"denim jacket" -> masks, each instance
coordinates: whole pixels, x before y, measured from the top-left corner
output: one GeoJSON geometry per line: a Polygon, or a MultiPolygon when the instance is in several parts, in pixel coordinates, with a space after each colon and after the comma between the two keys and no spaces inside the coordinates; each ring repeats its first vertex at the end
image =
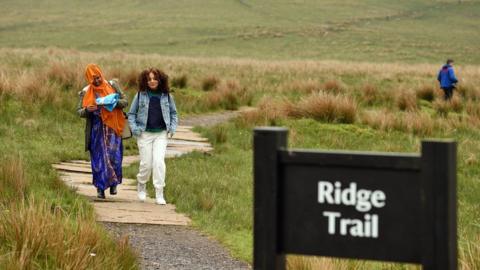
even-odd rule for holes
{"type": "MultiPolygon", "coordinates": [[[[150,98],[147,91],[139,91],[135,96],[132,102],[132,104],[128,113],[128,121],[133,135],[138,137],[146,130],[147,118],[148,118],[149,104],[150,98]]],[[[164,120],[167,128],[168,133],[174,134],[176,130],[178,121],[176,106],[173,98],[170,94],[162,93],[160,99],[162,114],[164,120]]]]}

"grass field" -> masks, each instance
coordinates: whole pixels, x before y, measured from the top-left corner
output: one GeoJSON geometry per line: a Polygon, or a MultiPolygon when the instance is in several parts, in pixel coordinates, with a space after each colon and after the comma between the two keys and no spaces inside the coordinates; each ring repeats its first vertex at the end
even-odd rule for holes
{"type": "MultiPolygon", "coordinates": [[[[478,27],[480,20],[480,0],[354,0],[336,1],[332,0],[252,1],[246,0],[106,1],[4,0],[0,7],[0,269],[137,269],[138,263],[135,255],[128,247],[128,239],[113,241],[95,221],[92,209],[85,200],[63,185],[50,164],[61,160],[87,158],[83,150],[83,121],[75,115],[77,92],[84,84],[83,73],[86,63],[97,62],[110,78],[118,78],[132,99],[137,72],[149,66],[161,67],[169,74],[176,89],[174,93],[180,116],[237,108],[244,105],[255,106],[258,110],[244,114],[233,122],[200,131],[213,142],[215,149],[212,155],[196,153],[168,162],[166,196],[179,210],[191,216],[196,227],[219,240],[228,247],[234,256],[248,262],[252,261],[252,172],[251,129],[256,125],[280,125],[290,128],[289,143],[290,147],[376,151],[418,152],[421,139],[426,137],[453,138],[458,142],[459,269],[469,270],[480,269],[480,105],[480,38],[478,27]],[[461,81],[453,102],[442,102],[435,77],[440,66],[448,57],[456,59],[456,72],[461,81]]],[[[311,257],[288,256],[289,269],[418,269],[418,266],[311,257]]],[[[125,146],[126,154],[136,153],[135,140],[128,140],[125,146]]],[[[126,176],[135,177],[136,166],[125,169],[126,176]]]]}
{"type": "MultiPolygon", "coordinates": [[[[50,213],[65,233],[77,231],[76,224],[96,228],[94,232],[86,231],[98,243],[98,247],[87,241],[79,254],[89,259],[88,250],[103,250],[106,260],[97,265],[117,265],[130,255],[110,258],[108,254],[131,254],[123,247],[121,253],[107,248],[111,243],[94,223],[91,209],[84,200],[62,185],[49,164],[62,160],[87,157],[83,150],[83,122],[74,114],[77,92],[83,85],[82,68],[89,62],[99,63],[110,77],[116,76],[125,86],[130,99],[134,93],[132,82],[135,72],[146,66],[162,66],[172,78],[183,78],[188,82],[174,93],[181,118],[188,114],[219,110],[252,104],[260,110],[245,114],[231,123],[201,130],[215,145],[213,155],[194,154],[178,159],[168,161],[166,196],[179,210],[191,216],[195,226],[218,239],[228,247],[234,256],[252,262],[252,173],[251,128],[256,125],[280,125],[290,128],[289,145],[293,147],[377,151],[418,152],[421,139],[427,137],[453,138],[458,141],[459,258],[462,269],[477,269],[480,265],[479,256],[480,223],[478,198],[480,194],[479,170],[480,88],[480,69],[476,66],[462,66],[457,68],[464,81],[453,101],[446,103],[442,101],[435,82],[438,65],[375,64],[328,61],[267,61],[174,57],[117,53],[85,53],[71,50],[33,49],[22,50],[0,49],[0,57],[5,60],[0,65],[0,157],[8,162],[2,162],[0,180],[3,214],[0,224],[0,250],[0,265],[10,265],[22,258],[19,246],[31,236],[15,238],[8,224],[16,224],[18,219],[44,221],[41,215],[32,217],[31,212],[50,213]],[[8,211],[11,200],[36,207],[32,210],[8,211]],[[205,86],[213,81],[217,82],[211,89],[205,86]]],[[[296,257],[289,257],[290,269],[398,269],[417,269],[412,266],[372,263],[368,262],[296,257]]],[[[56,250],[40,243],[34,246],[24,245],[28,255],[24,260],[28,266],[43,263],[49,267],[60,267],[56,260],[56,250]]],[[[136,153],[134,139],[126,143],[126,153],[136,153]]],[[[136,166],[125,170],[126,176],[135,177],[136,166]]],[[[75,240],[69,240],[67,248],[75,248],[75,240]]],[[[128,259],[126,265],[134,265],[134,259],[128,259]]],[[[32,221],[20,224],[37,224],[32,221]]],[[[93,262],[85,259],[86,265],[93,262]]]]}
{"type": "Polygon", "coordinates": [[[121,51],[141,53],[155,53],[174,56],[194,56],[292,60],[297,59],[338,60],[376,62],[442,63],[448,57],[456,59],[458,63],[480,64],[478,25],[480,18],[480,1],[474,0],[441,0],[363,0],[345,0],[340,2],[332,0],[260,1],[238,0],[221,1],[217,0],[143,1],[112,0],[107,2],[46,0],[40,1],[17,1],[7,0],[0,3],[0,47],[24,48],[47,47],[76,48],[85,51],[121,51]]]}

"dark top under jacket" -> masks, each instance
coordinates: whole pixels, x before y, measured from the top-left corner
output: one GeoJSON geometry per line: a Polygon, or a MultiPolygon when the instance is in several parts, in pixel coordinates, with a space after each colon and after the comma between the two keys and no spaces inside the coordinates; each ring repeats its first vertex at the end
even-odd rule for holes
{"type": "Polygon", "coordinates": [[[164,120],[161,108],[160,101],[160,95],[154,94],[149,91],[148,93],[150,98],[148,110],[148,116],[147,120],[146,131],[155,132],[159,132],[165,130],[166,130],[166,124],[164,120]]]}

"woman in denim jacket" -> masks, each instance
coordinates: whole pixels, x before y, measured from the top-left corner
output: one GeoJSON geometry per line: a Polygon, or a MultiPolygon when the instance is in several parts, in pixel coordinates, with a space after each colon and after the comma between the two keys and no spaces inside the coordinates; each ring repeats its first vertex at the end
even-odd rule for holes
{"type": "Polygon", "coordinates": [[[162,205],[166,204],[163,193],[165,185],[166,166],[164,161],[165,157],[167,142],[167,136],[172,137],[176,130],[178,120],[176,108],[174,100],[170,93],[170,89],[168,83],[168,77],[164,72],[155,68],[151,68],[141,72],[138,79],[138,92],[133,99],[131,108],[128,114],[128,120],[132,133],[136,137],[140,156],[140,165],[137,177],[138,182],[137,187],[139,200],[144,201],[146,198],[146,183],[153,171],[153,183],[156,193],[156,203],[162,205]]]}

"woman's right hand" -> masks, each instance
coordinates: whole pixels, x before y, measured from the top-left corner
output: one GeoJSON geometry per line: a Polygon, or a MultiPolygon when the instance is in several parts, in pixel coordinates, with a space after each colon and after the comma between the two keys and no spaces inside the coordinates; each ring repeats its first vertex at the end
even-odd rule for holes
{"type": "Polygon", "coordinates": [[[86,109],[88,110],[86,111],[92,112],[96,110],[97,110],[98,106],[97,108],[97,105],[88,105],[86,109]]]}

